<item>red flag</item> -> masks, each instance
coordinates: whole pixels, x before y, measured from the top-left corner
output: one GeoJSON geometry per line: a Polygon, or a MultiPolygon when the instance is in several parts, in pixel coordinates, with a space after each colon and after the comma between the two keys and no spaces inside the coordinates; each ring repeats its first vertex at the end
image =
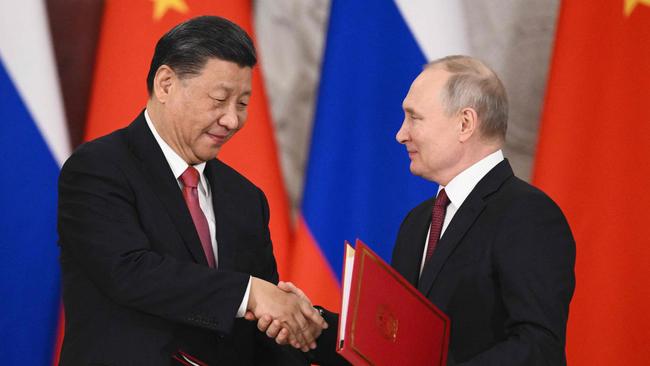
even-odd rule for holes
{"type": "Polygon", "coordinates": [[[303,215],[298,215],[294,236],[293,259],[290,272],[292,276],[291,280],[294,284],[305,292],[313,303],[325,307],[331,311],[338,312],[341,307],[341,288],[337,279],[337,274],[333,272],[331,267],[328,263],[311,231],[305,221],[303,215]]]}
{"type": "Polygon", "coordinates": [[[576,290],[570,311],[567,346],[569,365],[650,365],[650,354],[647,350],[650,332],[650,285],[650,226],[648,222],[650,206],[650,162],[650,118],[645,110],[650,92],[650,7],[647,0],[599,1],[562,1],[546,101],[541,127],[534,178],[535,183],[556,200],[567,216],[577,243],[576,290]]]}

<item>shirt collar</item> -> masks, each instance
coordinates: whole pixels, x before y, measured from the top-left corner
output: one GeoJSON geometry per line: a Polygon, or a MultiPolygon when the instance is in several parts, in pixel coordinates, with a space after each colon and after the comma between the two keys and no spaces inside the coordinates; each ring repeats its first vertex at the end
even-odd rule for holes
{"type": "MultiPolygon", "coordinates": [[[[149,128],[153,134],[165,157],[177,181],[185,171],[189,165],[185,160],[178,155],[162,138],[158,133],[146,109],[145,110],[144,115],[149,128]]],[[[207,191],[208,186],[203,173],[207,162],[203,162],[193,166],[199,173],[200,179],[200,183],[203,189],[207,191]]]]}
{"type": "Polygon", "coordinates": [[[502,150],[497,150],[497,151],[485,157],[468,168],[452,179],[445,187],[439,186],[438,191],[444,188],[452,204],[458,209],[481,179],[491,170],[504,159],[502,150]]]}

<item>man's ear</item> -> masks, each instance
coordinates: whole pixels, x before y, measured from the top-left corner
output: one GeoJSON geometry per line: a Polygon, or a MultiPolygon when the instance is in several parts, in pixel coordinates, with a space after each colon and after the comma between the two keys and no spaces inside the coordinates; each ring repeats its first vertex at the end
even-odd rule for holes
{"type": "Polygon", "coordinates": [[[160,103],[164,104],[168,100],[171,89],[177,77],[174,71],[170,67],[166,65],[162,65],[157,69],[153,82],[153,95],[160,103]]]}
{"type": "Polygon", "coordinates": [[[459,141],[464,142],[470,139],[473,134],[477,132],[479,120],[477,114],[475,110],[470,107],[466,107],[461,110],[459,114],[460,122],[459,141]]]}

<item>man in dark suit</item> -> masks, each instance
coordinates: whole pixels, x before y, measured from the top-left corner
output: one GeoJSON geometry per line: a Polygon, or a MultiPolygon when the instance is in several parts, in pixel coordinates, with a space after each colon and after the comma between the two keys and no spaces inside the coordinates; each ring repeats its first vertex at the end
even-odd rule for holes
{"type": "Polygon", "coordinates": [[[251,91],[251,71],[256,62],[255,50],[249,36],[235,24],[219,17],[199,17],[178,25],[158,41],[147,80],[149,98],[145,110],[127,127],[83,145],[64,163],[59,182],[59,227],[63,296],[66,324],[61,360],[62,365],[149,365],[190,364],[231,365],[289,364],[291,355],[256,330],[255,324],[242,319],[269,316],[284,325],[289,342],[296,348],[309,349],[324,323],[318,312],[298,297],[277,288],[278,275],[268,228],[269,212],[266,198],[259,188],[215,157],[220,149],[244,124],[251,91]]]}
{"type": "MultiPolygon", "coordinates": [[[[506,135],[508,108],[505,89],[494,72],[478,60],[464,56],[451,56],[430,63],[413,83],[403,103],[405,117],[396,139],[405,146],[411,160],[410,172],[440,185],[438,194],[414,208],[402,222],[392,256],[392,266],[430,300],[451,318],[451,327],[448,365],[565,365],[565,336],[570,301],[574,290],[575,244],[569,227],[560,209],[544,193],[516,177],[501,151],[506,135]]],[[[346,364],[333,353],[336,326],[319,338],[319,347],[314,353],[323,364],[346,364]]],[[[335,314],[327,314],[325,318],[330,324],[338,322],[335,314]]],[[[304,297],[298,290],[288,285],[280,286],[304,297]]],[[[269,324],[268,319],[261,319],[261,329],[269,324]]]]}

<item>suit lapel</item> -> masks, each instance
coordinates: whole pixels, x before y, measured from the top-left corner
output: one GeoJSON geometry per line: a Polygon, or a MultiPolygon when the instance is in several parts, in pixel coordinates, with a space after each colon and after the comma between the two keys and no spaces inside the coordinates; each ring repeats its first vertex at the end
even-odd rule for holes
{"type": "Polygon", "coordinates": [[[141,166],[148,183],[165,208],[168,215],[176,227],[185,245],[197,263],[207,265],[207,261],[189,211],[183,198],[178,183],[173,174],[161,149],[147,125],[143,112],[138,117],[128,128],[128,136],[130,149],[140,160],[141,166]]]}
{"type": "Polygon", "coordinates": [[[230,238],[232,229],[230,214],[237,211],[235,204],[230,198],[233,196],[228,194],[222,177],[218,174],[219,163],[216,159],[207,162],[204,173],[211,187],[213,207],[215,215],[216,227],[216,236],[218,248],[218,270],[234,270],[234,248],[228,244],[234,241],[230,238]]]}
{"type": "Polygon", "coordinates": [[[424,266],[420,280],[418,284],[418,289],[425,295],[428,293],[443,265],[447,260],[466,232],[467,232],[483,209],[485,205],[480,197],[472,197],[471,193],[470,195],[461,206],[440,239],[433,255],[427,264],[424,266]]]}
{"type": "Polygon", "coordinates": [[[445,263],[468,231],[485,208],[486,204],[485,198],[497,191],[506,179],[513,175],[512,170],[506,158],[505,160],[495,166],[475,187],[456,213],[439,241],[433,256],[423,269],[418,286],[419,291],[427,296],[445,263]]]}
{"type": "Polygon", "coordinates": [[[412,226],[404,231],[407,237],[404,243],[406,247],[400,261],[400,268],[396,268],[412,285],[417,286],[419,282],[421,262],[425,243],[432,214],[431,208],[433,204],[434,200],[433,198],[426,201],[422,210],[413,213],[413,217],[412,226]]]}

